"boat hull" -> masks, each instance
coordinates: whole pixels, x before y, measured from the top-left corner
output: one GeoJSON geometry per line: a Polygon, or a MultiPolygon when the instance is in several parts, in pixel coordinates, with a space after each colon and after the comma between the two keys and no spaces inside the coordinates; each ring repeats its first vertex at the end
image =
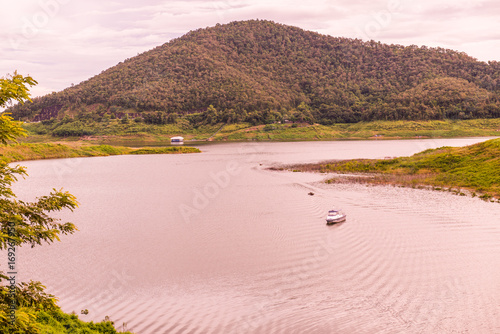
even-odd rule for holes
{"type": "Polygon", "coordinates": [[[343,217],[333,218],[328,218],[326,219],[327,225],[332,225],[338,223],[345,222],[346,220],[346,216],[341,216],[343,217]]]}

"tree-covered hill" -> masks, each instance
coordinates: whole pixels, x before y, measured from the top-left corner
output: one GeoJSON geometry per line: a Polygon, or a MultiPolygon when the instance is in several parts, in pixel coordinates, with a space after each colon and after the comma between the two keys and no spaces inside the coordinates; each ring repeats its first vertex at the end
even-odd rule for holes
{"type": "Polygon", "coordinates": [[[35,121],[79,115],[98,120],[107,115],[139,117],[150,123],[175,122],[176,116],[185,116],[192,123],[238,122],[267,123],[286,119],[331,124],[337,122],[356,122],[366,120],[439,119],[449,118],[457,119],[500,117],[500,62],[481,62],[463,53],[445,49],[412,46],[388,45],[373,41],[332,37],[268,21],[253,20],[231,23],[189,32],[183,36],[123,62],[86,81],[57,93],[34,99],[33,103],[15,106],[9,110],[18,119],[35,121]]]}

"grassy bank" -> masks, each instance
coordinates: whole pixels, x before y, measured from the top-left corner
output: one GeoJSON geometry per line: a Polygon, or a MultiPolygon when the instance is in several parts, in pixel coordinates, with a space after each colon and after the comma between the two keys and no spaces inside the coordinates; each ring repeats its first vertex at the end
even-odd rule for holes
{"type": "Polygon", "coordinates": [[[500,119],[481,119],[479,120],[460,120],[454,121],[450,120],[438,121],[384,121],[364,122],[348,124],[338,124],[327,126],[316,124],[312,125],[306,124],[276,124],[253,126],[242,124],[228,125],[215,135],[213,139],[226,141],[239,140],[288,141],[301,140],[325,140],[348,139],[388,139],[411,138],[441,138],[487,136],[500,136],[500,119]]]}
{"type": "Polygon", "coordinates": [[[156,148],[146,148],[134,149],[126,147],[105,145],[90,145],[79,142],[71,143],[24,143],[12,145],[0,146],[0,161],[11,162],[30,160],[83,157],[108,156],[113,155],[136,154],[169,154],[192,153],[197,153],[201,151],[196,148],[180,146],[156,148]]]}
{"type": "Polygon", "coordinates": [[[500,136],[500,119],[476,119],[471,120],[413,121],[382,121],[351,123],[340,123],[329,126],[303,123],[285,124],[252,125],[248,123],[206,125],[194,127],[184,121],[179,121],[175,124],[153,125],[133,122],[123,123],[119,120],[111,120],[104,122],[83,123],[79,121],[61,124],[57,123],[44,124],[40,123],[29,123],[24,125],[30,135],[27,139],[28,142],[73,141],[81,140],[98,144],[119,144],[124,146],[141,144],[146,145],[163,144],[168,143],[171,136],[182,135],[186,140],[235,141],[283,141],[360,139],[436,138],[487,136],[500,136]],[[56,136],[56,134],[67,133],[66,137],[56,136]],[[66,132],[61,131],[61,127],[66,128],[66,132]]]}
{"type": "Polygon", "coordinates": [[[100,122],[94,121],[85,121],[69,119],[65,120],[44,122],[26,123],[23,126],[27,131],[29,135],[28,142],[43,142],[60,140],[62,139],[72,141],[77,140],[80,138],[100,143],[118,140],[125,142],[129,140],[140,140],[147,143],[164,142],[169,141],[169,137],[181,135],[187,140],[206,140],[221,127],[221,124],[205,125],[194,127],[189,124],[186,120],[179,120],[174,124],[165,124],[161,125],[130,121],[124,123],[122,120],[114,119],[100,122]]]}
{"type": "Polygon", "coordinates": [[[500,139],[493,139],[485,142],[459,148],[447,147],[427,150],[409,157],[379,160],[367,159],[361,159],[341,161],[334,161],[326,163],[291,166],[291,169],[303,171],[333,172],[343,174],[356,174],[348,177],[336,177],[326,182],[354,182],[378,184],[388,184],[412,187],[426,187],[438,190],[451,191],[460,195],[470,194],[486,200],[500,200],[500,139]]]}

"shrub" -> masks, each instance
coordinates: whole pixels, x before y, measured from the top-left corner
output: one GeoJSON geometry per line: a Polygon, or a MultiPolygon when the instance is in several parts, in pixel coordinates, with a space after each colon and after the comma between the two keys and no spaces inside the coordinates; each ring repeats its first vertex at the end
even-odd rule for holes
{"type": "Polygon", "coordinates": [[[91,135],[95,132],[94,131],[93,129],[85,126],[86,125],[79,121],[75,121],[77,122],[66,123],[61,125],[57,127],[52,131],[52,135],[55,136],[63,137],[76,136],[80,137],[81,136],[91,135]]]}

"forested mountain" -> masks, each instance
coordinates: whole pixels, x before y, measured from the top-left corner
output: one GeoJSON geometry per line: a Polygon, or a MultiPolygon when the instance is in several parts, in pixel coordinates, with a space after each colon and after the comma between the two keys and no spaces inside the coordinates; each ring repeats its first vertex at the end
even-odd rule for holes
{"type": "Polygon", "coordinates": [[[231,23],[189,32],[183,36],[123,62],[86,81],[57,93],[34,99],[33,103],[13,107],[9,110],[18,119],[36,121],[84,114],[95,119],[107,115],[142,117],[146,122],[155,123],[174,122],[177,116],[184,116],[193,123],[203,123],[244,121],[263,123],[286,119],[330,124],[336,122],[356,122],[366,120],[384,120],[500,117],[500,62],[481,62],[463,53],[445,49],[412,46],[388,45],[373,41],[332,37],[268,21],[253,20],[231,23]]]}

